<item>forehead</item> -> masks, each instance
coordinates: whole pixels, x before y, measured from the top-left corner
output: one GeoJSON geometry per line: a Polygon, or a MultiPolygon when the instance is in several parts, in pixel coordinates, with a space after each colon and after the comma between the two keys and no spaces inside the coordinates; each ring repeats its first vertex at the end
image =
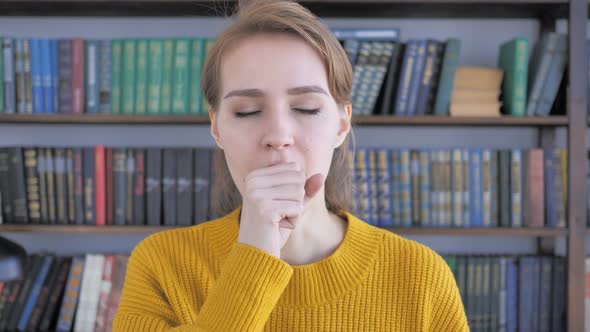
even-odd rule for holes
{"type": "Polygon", "coordinates": [[[221,93],[234,89],[241,89],[256,88],[265,90],[284,89],[296,86],[309,85],[322,86],[327,92],[327,77],[325,67],[317,52],[301,38],[283,33],[274,34],[260,34],[240,40],[224,53],[221,63],[221,93]]]}

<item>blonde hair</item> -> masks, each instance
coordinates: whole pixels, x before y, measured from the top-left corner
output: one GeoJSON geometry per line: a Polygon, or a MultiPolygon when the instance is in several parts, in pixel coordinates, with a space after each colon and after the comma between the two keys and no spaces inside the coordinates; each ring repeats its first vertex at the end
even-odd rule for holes
{"type": "MultiPolygon", "coordinates": [[[[235,22],[221,33],[207,55],[203,68],[201,80],[204,96],[212,111],[216,112],[219,105],[221,62],[224,52],[243,39],[262,33],[283,33],[297,36],[310,45],[320,57],[326,69],[329,90],[340,109],[344,110],[344,106],[350,103],[350,95],[352,87],[352,68],[344,50],[332,33],[308,10],[295,2],[286,0],[255,0],[249,2],[238,11],[235,22]]],[[[351,132],[341,146],[334,151],[330,168],[325,183],[325,199],[328,210],[337,214],[349,209],[351,197],[351,173],[347,158],[352,158],[348,146],[351,132]]],[[[218,172],[212,185],[212,203],[217,213],[223,216],[241,205],[241,197],[232,179],[223,153],[218,149],[213,157],[218,172]]]]}

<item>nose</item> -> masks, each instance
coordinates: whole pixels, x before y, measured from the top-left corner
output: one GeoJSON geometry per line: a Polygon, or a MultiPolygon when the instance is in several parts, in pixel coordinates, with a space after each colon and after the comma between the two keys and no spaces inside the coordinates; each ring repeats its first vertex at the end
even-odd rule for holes
{"type": "Polygon", "coordinates": [[[272,112],[273,114],[268,116],[268,121],[265,121],[265,125],[262,143],[264,147],[281,150],[292,146],[294,142],[292,126],[288,117],[288,115],[281,115],[280,112],[272,112]]]}

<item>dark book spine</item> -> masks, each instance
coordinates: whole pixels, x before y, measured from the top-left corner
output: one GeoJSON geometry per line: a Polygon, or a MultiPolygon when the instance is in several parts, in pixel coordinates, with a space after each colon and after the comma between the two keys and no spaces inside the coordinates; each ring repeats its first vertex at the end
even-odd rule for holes
{"type": "Polygon", "coordinates": [[[13,171],[13,204],[13,218],[15,223],[22,224],[28,223],[27,191],[25,180],[23,156],[22,148],[17,147],[11,149],[11,167],[13,171]]]}
{"type": "Polygon", "coordinates": [[[193,217],[193,222],[196,224],[203,222],[207,220],[209,201],[209,197],[211,157],[211,150],[207,148],[198,148],[194,150],[194,168],[193,177],[194,183],[193,188],[194,192],[193,217]]]}
{"type": "Polygon", "coordinates": [[[131,148],[127,150],[126,156],[125,177],[125,225],[133,225],[134,223],[133,207],[134,195],[134,182],[135,164],[134,149],[131,148]]]}
{"type": "Polygon", "coordinates": [[[41,316],[49,298],[50,292],[53,288],[59,272],[60,267],[64,259],[60,257],[56,257],[54,262],[51,266],[46,279],[39,293],[39,295],[33,310],[26,328],[27,331],[37,331],[42,317],[41,316]]]}
{"type": "Polygon", "coordinates": [[[395,104],[394,92],[397,91],[397,84],[399,81],[398,76],[399,68],[401,64],[401,58],[400,54],[404,55],[403,54],[403,43],[394,43],[392,51],[392,56],[389,65],[384,85],[383,91],[383,95],[381,103],[381,115],[388,115],[393,114],[395,104]]]}
{"type": "Polygon", "coordinates": [[[66,148],[66,158],[65,162],[66,170],[66,180],[67,188],[66,186],[67,198],[67,216],[68,224],[76,224],[76,212],[75,191],[74,158],[73,148],[66,148]]]}
{"type": "Polygon", "coordinates": [[[122,148],[113,149],[113,189],[114,198],[113,202],[114,206],[114,217],[113,221],[115,225],[125,225],[125,215],[126,217],[125,208],[126,182],[126,149],[122,148]]]}
{"type": "Polygon", "coordinates": [[[13,222],[12,205],[12,189],[11,182],[10,161],[10,157],[9,148],[0,148],[0,190],[2,194],[2,212],[4,220],[11,223],[13,222]]]}
{"type": "Polygon", "coordinates": [[[55,282],[53,286],[50,290],[49,298],[43,312],[39,329],[41,331],[47,331],[55,327],[57,319],[63,296],[72,261],[72,257],[66,257],[61,265],[55,282]]]}
{"type": "Polygon", "coordinates": [[[31,260],[32,268],[23,281],[23,283],[15,302],[14,301],[13,307],[7,327],[8,331],[15,331],[20,317],[24,309],[25,303],[32,289],[32,285],[41,267],[43,261],[43,257],[39,255],[33,255],[31,260]]]}
{"type": "Polygon", "coordinates": [[[46,165],[44,149],[39,147],[37,150],[37,170],[39,181],[40,208],[40,215],[41,213],[40,222],[42,224],[48,224],[49,222],[48,208],[47,195],[46,170],[46,165]]]}
{"type": "Polygon", "coordinates": [[[30,256],[27,260],[25,267],[26,271],[25,278],[13,282],[11,287],[10,292],[7,297],[1,314],[0,315],[0,331],[6,331],[9,326],[10,320],[14,311],[15,303],[17,299],[25,281],[26,277],[30,274],[32,266],[30,256]]]}
{"type": "Polygon", "coordinates": [[[57,210],[57,224],[68,224],[67,215],[67,201],[65,165],[65,148],[55,148],[55,178],[56,188],[57,210]]]}
{"type": "Polygon", "coordinates": [[[84,113],[84,102],[85,98],[84,83],[85,82],[84,67],[85,58],[84,51],[84,40],[79,38],[72,39],[72,92],[72,112],[78,114],[84,113]]]}
{"type": "Polygon", "coordinates": [[[426,59],[423,71],[419,83],[416,110],[416,115],[422,115],[430,113],[430,106],[433,93],[432,93],[434,81],[434,74],[438,53],[442,43],[435,40],[428,40],[426,48],[426,59]]]}
{"type": "Polygon", "coordinates": [[[182,148],[177,151],[177,168],[176,187],[177,191],[176,196],[177,225],[187,226],[194,224],[191,220],[191,207],[193,199],[192,179],[193,159],[193,151],[189,148],[182,148]]]}
{"type": "Polygon", "coordinates": [[[81,148],[73,148],[74,174],[74,188],[75,220],[75,224],[79,225],[83,225],[85,223],[84,220],[85,203],[84,198],[84,179],[83,156],[83,152],[81,148]]]}
{"type": "Polygon", "coordinates": [[[1,322],[6,321],[7,319],[4,315],[5,310],[7,310],[8,304],[8,299],[13,292],[13,288],[18,286],[18,284],[22,281],[18,280],[14,280],[16,281],[5,282],[0,293],[0,326],[2,325],[1,322]]]}
{"type": "Polygon", "coordinates": [[[95,212],[95,184],[94,186],[95,171],[94,148],[88,147],[83,150],[84,155],[83,159],[83,163],[84,189],[84,205],[85,223],[88,225],[96,225],[95,212]]]}
{"type": "Polygon", "coordinates": [[[134,198],[133,207],[134,223],[137,225],[145,225],[145,167],[145,149],[135,149],[135,162],[134,185],[134,198]]]}
{"type": "Polygon", "coordinates": [[[163,172],[162,189],[164,204],[163,203],[164,211],[164,225],[171,226],[176,225],[176,191],[176,158],[177,154],[175,149],[168,148],[163,151],[163,172]]]}
{"type": "Polygon", "coordinates": [[[147,202],[147,225],[161,225],[162,197],[162,150],[157,148],[151,148],[147,150],[146,179],[145,189],[147,202]]]}
{"type": "Polygon", "coordinates": [[[40,209],[40,201],[39,180],[37,160],[37,152],[35,148],[25,148],[24,152],[27,195],[29,220],[31,224],[39,224],[41,216],[40,209]]]}
{"type": "Polygon", "coordinates": [[[49,224],[56,224],[57,215],[56,208],[55,181],[54,161],[53,152],[53,148],[45,148],[45,156],[47,188],[48,215],[49,224]]]}
{"type": "Polygon", "coordinates": [[[428,95],[427,99],[427,103],[426,114],[434,114],[434,107],[438,90],[439,82],[441,74],[443,53],[444,55],[445,44],[441,42],[438,42],[435,47],[435,54],[433,60],[432,75],[431,84],[428,95]]]}
{"type": "Polygon", "coordinates": [[[31,289],[28,295],[25,299],[25,301],[22,312],[18,320],[17,331],[25,331],[34,309],[35,305],[39,298],[40,293],[46,280],[48,276],[49,271],[54,263],[54,257],[51,255],[44,255],[41,259],[40,267],[37,273],[34,277],[31,284],[31,289]]]}
{"type": "Polygon", "coordinates": [[[105,147],[105,173],[106,203],[106,225],[112,225],[114,220],[113,203],[113,149],[110,147],[105,147]]]}
{"type": "Polygon", "coordinates": [[[59,79],[59,113],[67,114],[72,113],[72,41],[68,39],[63,39],[58,41],[59,63],[58,73],[59,79]]]}

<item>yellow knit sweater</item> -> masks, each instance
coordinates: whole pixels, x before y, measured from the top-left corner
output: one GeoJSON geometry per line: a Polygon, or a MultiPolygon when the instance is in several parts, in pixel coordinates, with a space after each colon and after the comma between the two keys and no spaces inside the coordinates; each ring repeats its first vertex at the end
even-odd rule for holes
{"type": "Polygon", "coordinates": [[[114,331],[385,331],[469,331],[463,305],[452,273],[441,257],[423,245],[369,225],[348,213],[344,215],[348,222],[344,240],[331,256],[312,264],[293,266],[259,249],[237,242],[239,213],[238,209],[222,218],[195,226],[162,232],[150,236],[141,242],[131,254],[120,303],[114,322],[114,331]]]}

